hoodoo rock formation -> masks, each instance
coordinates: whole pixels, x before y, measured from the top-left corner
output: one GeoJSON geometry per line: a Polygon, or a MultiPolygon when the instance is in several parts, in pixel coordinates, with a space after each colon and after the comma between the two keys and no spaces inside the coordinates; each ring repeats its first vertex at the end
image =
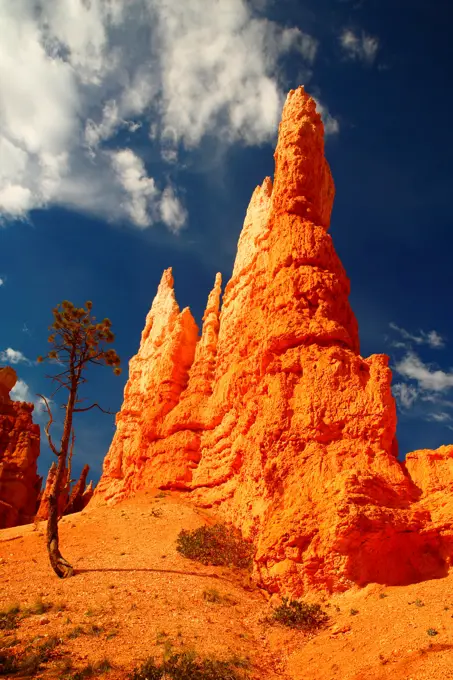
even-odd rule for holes
{"type": "MultiPolygon", "coordinates": [[[[87,463],[83,468],[79,478],[70,491],[68,487],[68,471],[66,470],[63,480],[64,490],[59,497],[58,510],[59,517],[66,515],[82,511],[91,499],[94,492],[92,482],[86,487],[86,481],[90,468],[87,463]]],[[[38,510],[36,514],[36,520],[47,520],[49,516],[49,501],[50,491],[55,480],[57,466],[54,461],[50,467],[46,482],[45,488],[41,497],[38,510]]]]}
{"type": "Polygon", "coordinates": [[[11,400],[10,392],[17,382],[17,376],[13,368],[8,367],[0,368],[0,529],[28,523],[32,521],[34,516],[42,479],[37,475],[37,460],[40,448],[40,427],[32,421],[33,404],[11,400]]]}
{"type": "Polygon", "coordinates": [[[357,323],[348,302],[349,282],[328,232],[335,187],[324,154],[323,126],[313,100],[300,88],[289,93],[284,109],[276,151],[274,185],[268,177],[253,193],[241,235],[232,277],[225,289],[220,313],[220,276],[209,298],[200,339],[189,308],[180,312],[174,296],[171,269],[164,274],[146,322],[138,354],[131,361],[123,406],[117,417],[117,428],[95,496],[112,503],[145,488],[185,489],[195,503],[214,508],[256,542],[255,574],[268,589],[298,596],[314,588],[338,591],[369,582],[405,584],[446,574],[453,554],[453,503],[442,502],[442,493],[452,490],[452,447],[410,454],[406,465],[397,461],[396,410],[391,391],[391,374],[387,355],[360,356],[357,323]]]}

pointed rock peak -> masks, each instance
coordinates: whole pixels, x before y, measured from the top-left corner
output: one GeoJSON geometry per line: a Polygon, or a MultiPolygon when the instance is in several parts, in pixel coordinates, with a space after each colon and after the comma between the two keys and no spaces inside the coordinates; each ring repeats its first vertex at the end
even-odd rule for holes
{"type": "Polygon", "coordinates": [[[283,110],[275,156],[275,174],[273,196],[273,208],[276,213],[284,213],[295,214],[311,222],[328,229],[335,190],[329,166],[324,155],[324,129],[320,115],[317,111],[315,101],[301,87],[289,93],[283,110]]]}
{"type": "Polygon", "coordinates": [[[261,186],[261,192],[264,196],[269,197],[271,196],[273,187],[272,180],[270,177],[266,177],[263,182],[261,186]]]}
{"type": "Polygon", "coordinates": [[[174,280],[171,267],[164,271],[151,307],[146,319],[145,327],[142,334],[140,349],[144,346],[150,337],[153,343],[161,334],[164,328],[169,327],[179,313],[179,307],[175,298],[174,291],[174,280]]]}
{"type": "Polygon", "coordinates": [[[222,282],[222,278],[221,273],[217,273],[215,279],[214,286],[209,295],[205,311],[203,317],[204,322],[211,313],[218,315],[220,306],[220,299],[222,282]]]}
{"type": "Polygon", "coordinates": [[[305,90],[302,85],[295,90],[290,90],[286,98],[282,113],[282,123],[289,119],[294,121],[302,119],[311,119],[314,124],[322,123],[321,117],[316,108],[316,102],[305,90]]]}
{"type": "Polygon", "coordinates": [[[174,286],[174,280],[172,272],[172,266],[163,271],[161,280],[158,289],[158,294],[163,292],[169,289],[173,290],[174,286]]]}
{"type": "Polygon", "coordinates": [[[167,268],[169,269],[164,270],[157,292],[152,305],[151,313],[156,306],[159,309],[164,305],[173,312],[175,311],[179,312],[179,307],[176,301],[174,291],[174,280],[172,272],[172,267],[167,268]]]}
{"type": "Polygon", "coordinates": [[[0,396],[7,400],[9,399],[9,394],[17,382],[17,375],[14,369],[8,366],[0,368],[0,396]]]}
{"type": "Polygon", "coordinates": [[[267,206],[270,198],[272,194],[273,186],[272,181],[270,177],[266,177],[261,185],[257,186],[254,191],[248,207],[248,213],[254,213],[257,208],[263,204],[267,206]]]}

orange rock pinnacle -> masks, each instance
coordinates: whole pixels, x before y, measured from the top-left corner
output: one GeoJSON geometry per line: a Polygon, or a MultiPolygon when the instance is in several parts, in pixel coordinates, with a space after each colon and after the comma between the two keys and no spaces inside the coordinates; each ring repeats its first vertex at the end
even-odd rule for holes
{"type": "Polygon", "coordinates": [[[10,400],[10,392],[17,382],[17,375],[11,367],[0,368],[0,529],[27,523],[32,521],[35,514],[38,495],[42,481],[37,472],[37,459],[39,455],[40,435],[39,426],[32,422],[33,404],[14,401],[10,400]]]}
{"type": "Polygon", "coordinates": [[[327,232],[335,189],[324,153],[323,126],[313,100],[300,88],[289,93],[282,115],[276,152],[274,186],[268,177],[253,193],[239,241],[232,277],[225,289],[219,317],[220,277],[209,297],[201,339],[188,309],[180,313],[174,298],[171,271],[165,272],[147,320],[138,354],[131,360],[123,407],[117,418],[117,429],[95,497],[114,501],[144,488],[186,489],[197,504],[213,507],[256,543],[255,575],[270,590],[299,595],[314,589],[338,591],[369,582],[403,584],[444,574],[452,555],[453,514],[432,500],[432,489],[444,488],[450,470],[446,452],[441,454],[443,467],[438,476],[430,471],[436,462],[423,463],[427,452],[418,452],[412,464],[421,480],[427,480],[424,493],[397,458],[395,403],[391,391],[391,376],[386,355],[360,356],[357,323],[348,302],[349,282],[327,232]],[[430,516],[430,506],[437,508],[435,519],[430,516]]]}

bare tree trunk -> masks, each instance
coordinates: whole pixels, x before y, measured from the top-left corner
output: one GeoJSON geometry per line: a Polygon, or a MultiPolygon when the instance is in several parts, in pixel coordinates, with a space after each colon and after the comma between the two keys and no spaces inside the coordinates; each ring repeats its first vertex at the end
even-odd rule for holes
{"type": "Polygon", "coordinates": [[[73,575],[73,568],[62,556],[59,550],[59,546],[58,523],[59,519],[58,512],[58,501],[65,470],[66,456],[61,453],[58,458],[57,473],[49,497],[49,515],[47,525],[47,546],[50,562],[53,569],[59,578],[66,578],[73,575]]]}
{"type": "Polygon", "coordinates": [[[73,568],[62,556],[59,550],[58,522],[60,518],[58,514],[59,499],[62,492],[62,487],[66,466],[72,423],[73,412],[75,404],[77,391],[78,381],[73,371],[73,355],[71,358],[71,387],[67,405],[60,450],[58,457],[57,471],[54,483],[51,489],[49,497],[49,515],[47,525],[47,547],[51,565],[56,574],[61,578],[67,578],[72,576],[74,572],[73,568]]]}

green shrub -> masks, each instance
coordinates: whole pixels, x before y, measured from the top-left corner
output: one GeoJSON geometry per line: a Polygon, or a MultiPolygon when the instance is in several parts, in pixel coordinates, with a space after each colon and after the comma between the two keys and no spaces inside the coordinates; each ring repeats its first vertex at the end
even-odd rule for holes
{"type": "Polygon", "coordinates": [[[220,593],[216,588],[210,588],[203,591],[203,599],[210,603],[230,605],[237,604],[236,600],[229,595],[220,593]]]}
{"type": "Polygon", "coordinates": [[[100,674],[108,673],[109,671],[113,669],[113,666],[109,659],[105,658],[102,660],[94,664],[90,663],[80,670],[73,672],[68,675],[64,676],[66,680],[85,680],[88,678],[98,678],[100,674]]]}
{"type": "Polygon", "coordinates": [[[182,530],[177,539],[177,551],[185,557],[198,561],[206,565],[213,565],[234,566],[251,570],[253,563],[253,546],[242,539],[238,531],[223,524],[217,524],[210,527],[202,526],[192,531],[182,530]]]}
{"type": "Polygon", "coordinates": [[[12,630],[18,627],[18,616],[20,612],[20,605],[15,604],[0,612],[0,630],[12,630]]]}
{"type": "Polygon", "coordinates": [[[301,628],[305,629],[316,628],[322,625],[328,618],[327,614],[323,612],[319,604],[309,604],[295,600],[289,601],[289,598],[283,596],[281,605],[274,610],[273,615],[273,619],[282,624],[288,627],[295,628],[301,628]]]}
{"type": "Polygon", "coordinates": [[[438,631],[437,630],[433,628],[429,628],[428,630],[427,628],[427,634],[430,636],[434,636],[438,635],[438,631]]]}
{"type": "Polygon", "coordinates": [[[129,675],[129,680],[160,680],[164,679],[173,680],[245,680],[247,677],[241,669],[248,667],[249,663],[240,658],[234,657],[226,661],[207,658],[198,660],[195,654],[186,652],[181,654],[173,654],[158,666],[151,657],[129,675]]]}
{"type": "Polygon", "coordinates": [[[29,648],[23,654],[7,653],[4,649],[0,654],[0,676],[10,677],[14,675],[18,675],[22,678],[27,677],[35,677],[41,667],[45,664],[52,658],[52,654],[55,649],[62,641],[58,638],[55,636],[49,638],[39,645],[33,648],[29,648]]]}

